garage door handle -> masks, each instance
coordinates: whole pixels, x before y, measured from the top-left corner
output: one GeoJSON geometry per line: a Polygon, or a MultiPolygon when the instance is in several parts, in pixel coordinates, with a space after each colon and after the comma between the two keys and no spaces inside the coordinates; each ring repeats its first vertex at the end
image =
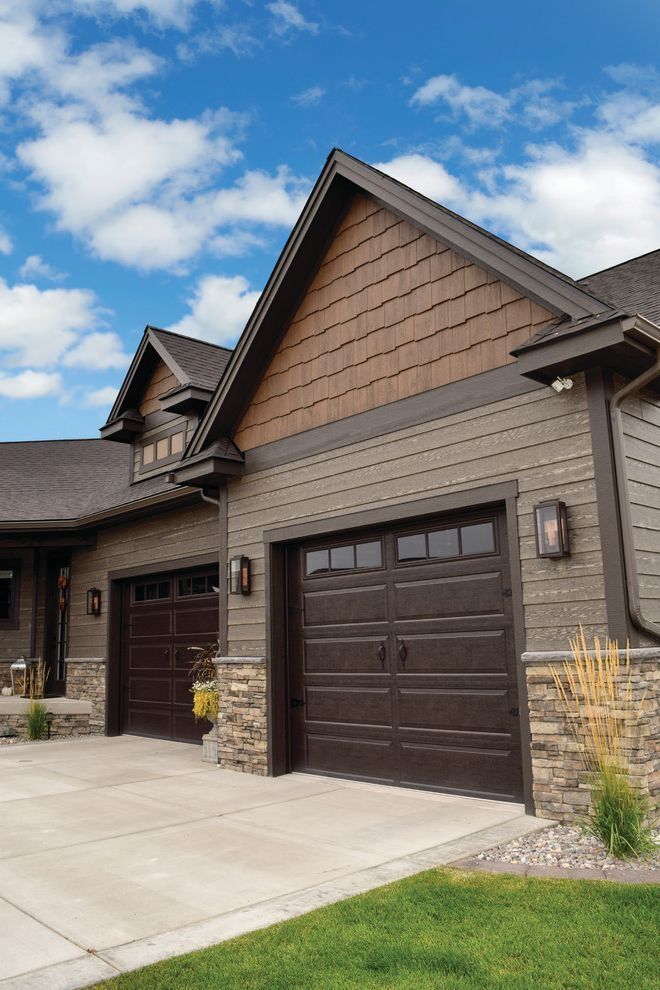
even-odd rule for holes
{"type": "Polygon", "coordinates": [[[403,666],[405,666],[407,655],[407,648],[403,640],[399,641],[399,646],[398,650],[400,659],[403,666]]]}
{"type": "Polygon", "coordinates": [[[386,653],[386,649],[384,643],[381,642],[377,652],[378,659],[379,659],[384,670],[385,665],[386,653]]]}

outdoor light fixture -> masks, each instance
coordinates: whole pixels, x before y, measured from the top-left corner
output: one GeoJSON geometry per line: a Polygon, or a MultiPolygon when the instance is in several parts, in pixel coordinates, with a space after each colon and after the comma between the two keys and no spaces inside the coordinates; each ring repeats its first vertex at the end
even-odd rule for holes
{"type": "Polygon", "coordinates": [[[573,386],[573,380],[568,377],[557,376],[551,383],[551,387],[558,393],[559,393],[565,390],[570,390],[573,386]]]}
{"type": "Polygon", "coordinates": [[[86,613],[89,615],[99,616],[101,613],[101,590],[97,588],[92,588],[87,590],[86,601],[86,613]]]}
{"type": "Polygon", "coordinates": [[[534,515],[537,551],[538,557],[553,558],[560,558],[570,554],[567,514],[566,504],[558,499],[542,503],[534,507],[534,515]]]}
{"type": "Polygon", "coordinates": [[[236,594],[249,595],[251,590],[251,577],[250,558],[246,556],[237,556],[230,559],[229,566],[229,589],[231,594],[236,594]]]}

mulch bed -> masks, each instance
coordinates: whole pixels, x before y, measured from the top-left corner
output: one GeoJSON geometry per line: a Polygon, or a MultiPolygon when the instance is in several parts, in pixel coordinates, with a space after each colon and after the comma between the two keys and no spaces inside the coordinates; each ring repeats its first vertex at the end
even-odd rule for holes
{"type": "Polygon", "coordinates": [[[523,876],[579,879],[596,879],[630,883],[660,883],[660,846],[656,855],[643,859],[619,860],[609,855],[599,841],[578,827],[557,825],[485,851],[474,857],[453,863],[453,867],[480,872],[507,873],[523,876]]]}

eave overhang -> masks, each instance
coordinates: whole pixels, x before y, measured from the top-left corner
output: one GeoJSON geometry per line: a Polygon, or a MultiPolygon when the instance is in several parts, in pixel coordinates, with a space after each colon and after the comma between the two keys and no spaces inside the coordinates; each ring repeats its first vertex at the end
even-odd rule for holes
{"type": "Polygon", "coordinates": [[[225,439],[216,442],[203,452],[182,462],[178,468],[167,477],[174,484],[191,486],[202,489],[220,487],[227,478],[241,476],[244,472],[244,457],[231,440],[225,439]]]}
{"type": "Polygon", "coordinates": [[[140,434],[143,430],[144,426],[144,419],[140,413],[136,410],[130,409],[120,416],[104,425],[100,430],[100,435],[104,439],[125,443],[131,443],[136,435],[140,434]]]}
{"type": "Polygon", "coordinates": [[[569,333],[560,325],[542,338],[528,342],[512,352],[517,359],[519,372],[526,377],[548,385],[559,376],[571,376],[596,365],[609,368],[629,377],[636,377],[653,362],[660,343],[660,328],[643,317],[619,312],[606,313],[583,321],[569,333]]]}
{"type": "Polygon", "coordinates": [[[162,411],[173,413],[184,413],[190,411],[200,412],[206,407],[213,394],[212,390],[190,385],[186,385],[174,390],[160,399],[160,403],[162,411]]]}

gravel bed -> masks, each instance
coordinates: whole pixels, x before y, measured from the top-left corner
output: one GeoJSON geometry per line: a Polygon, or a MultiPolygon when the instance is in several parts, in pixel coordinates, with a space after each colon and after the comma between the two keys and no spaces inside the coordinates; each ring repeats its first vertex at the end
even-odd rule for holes
{"type": "MultiPolygon", "coordinates": [[[[579,868],[605,869],[626,867],[633,870],[660,871],[660,845],[656,854],[649,858],[619,860],[607,854],[601,843],[594,837],[587,834],[579,827],[558,825],[511,841],[506,844],[482,852],[474,859],[485,862],[495,862],[574,869],[579,868]]],[[[657,844],[660,839],[659,832],[655,838],[657,844]]]]}

